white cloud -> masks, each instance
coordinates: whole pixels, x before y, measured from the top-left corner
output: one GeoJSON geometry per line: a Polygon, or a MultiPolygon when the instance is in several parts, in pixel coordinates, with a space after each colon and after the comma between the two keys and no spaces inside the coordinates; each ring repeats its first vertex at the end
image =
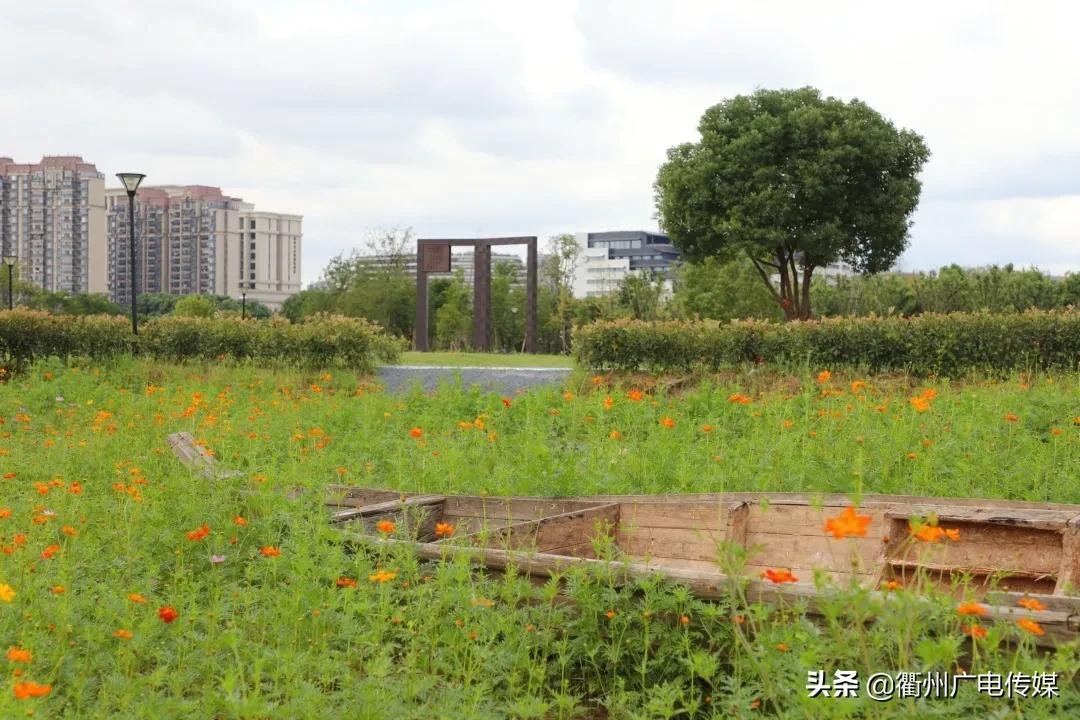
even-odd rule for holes
{"type": "Polygon", "coordinates": [[[1074,169],[1080,154],[1080,63],[1073,36],[1080,12],[1068,4],[907,3],[583,2],[519,3],[475,2],[433,3],[237,0],[73,0],[51,3],[0,0],[5,42],[0,50],[0,105],[6,109],[1,153],[30,161],[43,154],[80,153],[107,174],[130,168],[145,171],[152,182],[214,184],[266,208],[305,215],[304,277],[313,281],[330,255],[357,245],[365,228],[410,224],[421,235],[547,234],[574,230],[655,227],[652,184],[667,147],[696,138],[696,124],[705,107],[756,87],[815,85],[826,94],[864,99],[896,123],[924,134],[932,151],[905,267],[1011,261],[1059,271],[1080,270],[1075,238],[1080,183],[1074,169]]]}

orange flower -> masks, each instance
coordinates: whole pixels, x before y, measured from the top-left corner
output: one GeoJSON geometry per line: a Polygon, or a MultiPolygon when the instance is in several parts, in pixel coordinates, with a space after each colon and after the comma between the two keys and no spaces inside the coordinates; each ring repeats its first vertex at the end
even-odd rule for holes
{"type": "Polygon", "coordinates": [[[48,560],[53,558],[61,549],[61,545],[52,544],[43,549],[40,555],[42,559],[48,560]]]}
{"type": "Polygon", "coordinates": [[[191,541],[200,541],[209,535],[211,531],[207,523],[194,530],[185,533],[186,537],[191,541]]]}
{"type": "Polygon", "coordinates": [[[1020,419],[1016,414],[1012,413],[1008,413],[1003,416],[1004,420],[1008,422],[1016,422],[1020,419]]]}
{"type": "Polygon", "coordinates": [[[701,425],[701,431],[706,434],[714,431],[714,426],[709,424],[701,425]]]}
{"type": "Polygon", "coordinates": [[[618,440],[622,439],[623,435],[619,430],[612,430],[609,434],[609,438],[613,440],[618,440]]]}
{"type": "Polygon", "coordinates": [[[264,557],[277,557],[281,555],[280,549],[275,546],[266,545],[261,547],[260,552],[264,557]]]}
{"type": "Polygon", "coordinates": [[[568,392],[564,392],[562,396],[565,401],[571,401],[575,399],[575,394],[571,392],[567,391],[568,392]]]}
{"type": "Polygon", "coordinates": [[[382,520],[377,523],[376,526],[377,531],[387,535],[393,533],[396,528],[396,523],[389,520],[382,520]]]}
{"type": "Polygon", "coordinates": [[[370,582],[381,583],[386,583],[391,581],[396,578],[396,573],[384,570],[380,570],[368,577],[370,582]]]}
{"type": "Polygon", "coordinates": [[[141,594],[137,593],[131,593],[126,597],[132,602],[137,604],[141,604],[146,602],[146,600],[141,594]]]}
{"type": "Polygon", "coordinates": [[[986,637],[988,633],[985,627],[976,623],[975,624],[965,625],[962,630],[964,634],[976,639],[981,639],[986,637]]]}
{"type": "Polygon", "coordinates": [[[774,584],[791,583],[797,582],[797,577],[792,574],[790,570],[786,569],[780,570],[775,570],[770,568],[761,573],[761,577],[768,580],[774,584]]]}
{"type": "Polygon", "coordinates": [[[831,380],[832,376],[831,372],[827,370],[823,370],[817,374],[817,381],[820,385],[828,382],[831,380]]]}
{"type": "Polygon", "coordinates": [[[909,401],[912,406],[917,412],[922,413],[928,411],[930,407],[930,402],[924,398],[920,397],[912,397],[909,401]]]}
{"type": "Polygon", "coordinates": [[[1020,628],[1029,633],[1037,636],[1041,636],[1045,634],[1045,631],[1039,623],[1025,618],[1017,621],[1017,624],[1020,628]]]}
{"type": "Polygon", "coordinates": [[[728,397],[728,402],[736,404],[746,405],[751,403],[752,399],[748,396],[744,394],[740,393],[734,393],[728,397]]]}
{"type": "Polygon", "coordinates": [[[43,697],[48,695],[52,689],[51,685],[45,684],[39,684],[32,682],[20,682],[15,685],[13,689],[16,699],[21,700],[29,698],[43,697]]]}
{"type": "Polygon", "coordinates": [[[7,518],[12,515],[12,511],[8,508],[0,508],[0,518],[7,518]]]}
{"type": "Polygon", "coordinates": [[[133,638],[133,632],[129,630],[125,629],[119,629],[113,632],[113,636],[117,638],[125,640],[129,640],[133,638]]]}
{"type": "Polygon", "coordinates": [[[832,534],[835,539],[842,539],[846,537],[866,537],[867,527],[872,522],[872,517],[868,515],[857,515],[855,506],[848,506],[836,516],[827,519],[825,526],[825,533],[832,534]]]}
{"type": "Polygon", "coordinates": [[[680,615],[680,623],[684,626],[689,626],[690,622],[690,619],[688,615],[682,614],[684,615],[680,615]]]}
{"type": "Polygon", "coordinates": [[[500,399],[504,407],[505,408],[510,408],[512,405],[512,401],[510,398],[504,397],[500,399]]]}
{"type": "Polygon", "coordinates": [[[170,623],[177,619],[179,614],[175,609],[170,606],[163,606],[159,608],[158,613],[159,618],[166,623],[170,623]]]}
{"type": "Polygon", "coordinates": [[[247,519],[243,517],[238,515],[233,518],[233,523],[238,526],[246,526],[248,523],[247,519]]]}
{"type": "Polygon", "coordinates": [[[592,384],[598,386],[604,383],[604,379],[601,375],[596,375],[592,377],[592,384]]]}
{"type": "Polygon", "coordinates": [[[791,648],[785,643],[781,642],[776,645],[776,649],[781,652],[788,652],[791,648]]]}
{"type": "Polygon", "coordinates": [[[353,588],[357,587],[357,580],[347,577],[339,577],[336,581],[336,586],[342,588],[353,588]]]}
{"type": "Polygon", "coordinates": [[[418,427],[414,427],[409,430],[409,436],[415,439],[419,439],[423,434],[423,430],[418,427]]]}
{"type": "Polygon", "coordinates": [[[951,528],[949,529],[945,529],[944,532],[946,538],[952,541],[958,541],[960,538],[960,529],[951,528]]]}
{"type": "Polygon", "coordinates": [[[1017,605],[1024,608],[1034,611],[1042,611],[1046,610],[1045,604],[1034,598],[1026,597],[1017,601],[1017,605]]]}
{"type": "Polygon", "coordinates": [[[786,419],[782,421],[782,427],[785,429],[790,429],[794,427],[794,423],[791,419],[786,419]]]}
{"type": "Polygon", "coordinates": [[[896,580],[890,580],[885,583],[886,590],[894,591],[903,587],[903,582],[896,580]]]}
{"type": "Polygon", "coordinates": [[[610,396],[606,396],[603,400],[603,404],[604,410],[611,410],[614,404],[614,399],[610,396]]]}
{"type": "Polygon", "coordinates": [[[963,602],[957,608],[957,613],[963,616],[987,616],[990,614],[983,605],[975,602],[963,602]]]}
{"type": "Polygon", "coordinates": [[[66,592],[66,588],[61,585],[57,585],[50,588],[52,593],[57,595],[62,594],[66,592]]]}
{"type": "Polygon", "coordinates": [[[633,389],[629,391],[628,390],[627,395],[628,399],[635,402],[643,400],[643,393],[637,389],[633,389]]]}
{"type": "Polygon", "coordinates": [[[70,526],[66,525],[61,528],[61,531],[65,534],[71,536],[78,536],[78,531],[74,528],[70,526]]]}
{"type": "Polygon", "coordinates": [[[664,427],[669,429],[675,427],[676,421],[672,418],[668,416],[664,416],[660,421],[660,424],[664,427]]]}
{"type": "Polygon", "coordinates": [[[610,610],[606,611],[605,616],[610,620],[616,617],[617,613],[613,610],[609,609],[610,610]]]}
{"type": "Polygon", "coordinates": [[[438,537],[448,537],[453,535],[455,528],[453,524],[445,522],[440,522],[435,525],[435,535],[438,537]]]}
{"type": "Polygon", "coordinates": [[[909,524],[911,534],[919,540],[928,543],[938,543],[942,538],[946,538],[952,541],[957,541],[960,537],[960,530],[955,528],[951,529],[944,529],[935,525],[925,524],[916,529],[913,524],[909,524]]]}
{"type": "Polygon", "coordinates": [[[7,652],[7,659],[12,662],[21,663],[29,663],[32,659],[32,653],[27,649],[16,646],[10,646],[7,652]]]}
{"type": "Polygon", "coordinates": [[[866,387],[866,383],[861,380],[857,380],[850,383],[850,389],[852,393],[857,393],[861,391],[866,387]]]}

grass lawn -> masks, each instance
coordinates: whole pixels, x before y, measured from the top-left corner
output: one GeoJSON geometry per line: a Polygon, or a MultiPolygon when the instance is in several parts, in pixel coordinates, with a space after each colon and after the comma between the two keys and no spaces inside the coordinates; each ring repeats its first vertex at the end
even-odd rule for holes
{"type": "Polygon", "coordinates": [[[493,578],[462,562],[422,563],[406,549],[354,549],[327,520],[321,492],[331,482],[458,493],[552,494],[748,490],[757,489],[1001,497],[1080,503],[1080,377],[1073,375],[920,385],[903,378],[793,377],[777,383],[735,379],[669,396],[602,384],[577,394],[542,390],[507,398],[471,390],[391,395],[351,372],[305,373],[220,365],[169,366],[125,359],[111,367],[39,365],[0,384],[0,637],[6,645],[9,684],[0,690],[0,717],[251,718],[598,718],[917,717],[932,705],[935,717],[1067,717],[1080,707],[1076,681],[1080,652],[1075,645],[1038,653],[1019,627],[957,614],[955,599],[920,600],[903,587],[884,601],[838,588],[827,617],[813,623],[797,608],[747,603],[736,587],[723,602],[705,603],[655,579],[620,592],[608,577],[575,575],[539,586],[516,574],[493,578]],[[970,672],[1059,672],[1060,698],[994,698],[965,682],[954,700],[810,699],[805,693],[808,670],[853,669],[861,674],[960,670],[970,672]],[[240,477],[214,481],[192,474],[170,455],[164,436],[187,429],[240,477]],[[562,590],[573,603],[554,601],[562,590]]]}
{"type": "Polygon", "coordinates": [[[562,355],[529,354],[519,353],[510,354],[465,352],[423,352],[409,351],[402,354],[400,365],[471,367],[559,367],[571,368],[575,366],[571,357],[562,355]]]}

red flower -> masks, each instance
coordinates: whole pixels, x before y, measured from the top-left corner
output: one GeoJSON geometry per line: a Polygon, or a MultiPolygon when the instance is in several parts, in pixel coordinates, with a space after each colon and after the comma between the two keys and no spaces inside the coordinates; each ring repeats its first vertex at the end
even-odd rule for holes
{"type": "Polygon", "coordinates": [[[159,608],[158,613],[159,618],[166,623],[170,623],[177,619],[179,614],[172,606],[163,606],[159,608]]]}
{"type": "Polygon", "coordinates": [[[786,569],[782,570],[775,570],[770,568],[761,573],[761,577],[770,581],[775,584],[790,583],[797,583],[797,577],[792,574],[790,570],[786,569]]]}
{"type": "Polygon", "coordinates": [[[199,541],[210,535],[210,529],[207,523],[194,530],[186,532],[187,539],[194,541],[199,541]]]}
{"type": "Polygon", "coordinates": [[[423,430],[418,427],[414,427],[410,429],[409,433],[412,438],[419,439],[423,434],[423,430]]]}

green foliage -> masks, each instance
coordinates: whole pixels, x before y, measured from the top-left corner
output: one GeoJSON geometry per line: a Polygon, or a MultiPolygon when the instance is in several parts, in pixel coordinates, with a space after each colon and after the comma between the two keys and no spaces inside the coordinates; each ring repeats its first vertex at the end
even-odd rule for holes
{"type": "Polygon", "coordinates": [[[1080,290],[1080,276],[1070,275],[1063,281],[1055,280],[1037,270],[1015,270],[1011,265],[966,270],[954,264],[934,272],[903,275],[890,273],[873,276],[844,276],[833,278],[817,278],[812,289],[814,304],[820,315],[915,314],[926,312],[946,312],[988,310],[994,312],[1014,312],[1032,308],[1053,309],[1079,304],[1076,292],[1080,290]]]}
{"type": "MultiPolygon", "coordinates": [[[[1,556],[11,602],[0,602],[0,635],[34,655],[18,679],[52,685],[48,697],[16,700],[10,685],[0,697],[0,717],[64,718],[438,718],[457,719],[736,718],[1073,718],[1080,703],[1077,643],[1036,651],[1010,618],[979,620],[989,634],[976,642],[964,637],[955,598],[906,586],[884,597],[832,583],[820,597],[821,617],[808,616],[802,605],[752,602],[734,581],[711,603],[656,577],[620,582],[618,564],[568,572],[539,585],[514,566],[498,577],[462,560],[424,561],[408,548],[367,547],[328,523],[323,498],[331,482],[435,493],[534,495],[759,490],[870,492],[1080,501],[1074,470],[1080,459],[1080,426],[1073,425],[1077,376],[1070,374],[996,382],[934,383],[934,408],[920,414],[908,404],[909,378],[869,378],[857,394],[836,374],[827,389],[808,377],[763,378],[761,372],[636,403],[612,384],[567,399],[558,388],[523,394],[505,407],[498,396],[447,387],[432,394],[384,394],[351,371],[309,372],[209,364],[203,369],[122,358],[106,365],[44,363],[0,385],[0,414],[4,419],[4,545],[20,532],[27,544],[1,556]],[[963,680],[955,699],[872,699],[807,698],[807,671],[857,670],[864,683],[870,673],[960,671],[969,673],[1058,672],[1059,698],[997,698],[963,680]],[[166,432],[192,431],[237,476],[207,482],[162,450],[166,432]],[[161,606],[175,607],[179,617],[167,625],[156,615],[161,606]],[[378,570],[396,574],[390,583],[368,580],[378,570]],[[735,391],[754,398],[748,406],[728,401],[735,391]],[[185,536],[205,524],[210,532],[200,541],[185,536]],[[40,554],[51,542],[62,547],[50,560],[40,554]],[[481,415],[485,428],[458,426],[481,415]],[[277,547],[281,556],[263,557],[263,546],[277,547]]],[[[720,546],[717,567],[738,569],[742,559],[720,546]]]]}
{"type": "Polygon", "coordinates": [[[749,262],[739,259],[723,262],[716,258],[708,258],[698,263],[681,263],[675,271],[674,293],[671,303],[671,312],[674,316],[688,319],[696,317],[721,320],[750,319],[782,320],[783,314],[749,262]]]}
{"type": "Polygon", "coordinates": [[[930,154],[919,135],[900,130],[863,102],[823,98],[817,90],[808,87],[794,90],[759,90],[750,96],[736,96],[706,110],[699,124],[700,141],[671,148],[654,184],[661,226],[688,258],[749,256],[788,319],[810,317],[810,285],[814,269],[842,260],[861,272],[886,271],[906,247],[910,217],[916,208],[921,188],[917,176],[930,154]],[[780,274],[780,288],[775,289],[769,276],[780,274]]]}
{"type": "Polygon", "coordinates": [[[215,312],[215,304],[213,300],[205,295],[192,294],[183,296],[176,302],[173,310],[173,314],[178,317],[199,318],[209,318],[213,316],[215,312]]]}
{"type": "Polygon", "coordinates": [[[454,351],[469,348],[473,321],[471,313],[469,288],[465,284],[460,270],[454,278],[442,286],[440,306],[434,312],[436,344],[440,347],[454,351]]]}
{"type": "Polygon", "coordinates": [[[309,368],[343,367],[370,372],[377,361],[394,361],[403,348],[400,341],[387,336],[379,327],[362,319],[317,315],[298,325],[279,318],[264,321],[244,320],[233,314],[221,314],[211,317],[171,315],[154,318],[141,325],[139,338],[132,337],[126,318],[101,316],[76,317],[55,315],[39,311],[17,309],[0,312],[0,356],[8,368],[21,369],[36,360],[53,357],[65,360],[75,356],[99,360],[134,351],[150,357],[179,361],[190,360],[217,361],[225,359],[263,364],[290,364],[309,368]]]}
{"type": "Polygon", "coordinates": [[[903,370],[919,375],[956,375],[974,371],[1007,371],[1017,369],[1077,369],[1080,362],[1080,311],[1031,311],[1009,314],[974,313],[926,314],[910,318],[890,317],[843,318],[780,324],[758,321],[738,321],[730,323],[672,321],[652,323],[632,320],[593,323],[578,330],[575,337],[575,354],[580,364],[597,369],[686,370],[697,367],[713,370],[750,363],[811,364],[828,367],[848,366],[874,371],[903,370]]]}

